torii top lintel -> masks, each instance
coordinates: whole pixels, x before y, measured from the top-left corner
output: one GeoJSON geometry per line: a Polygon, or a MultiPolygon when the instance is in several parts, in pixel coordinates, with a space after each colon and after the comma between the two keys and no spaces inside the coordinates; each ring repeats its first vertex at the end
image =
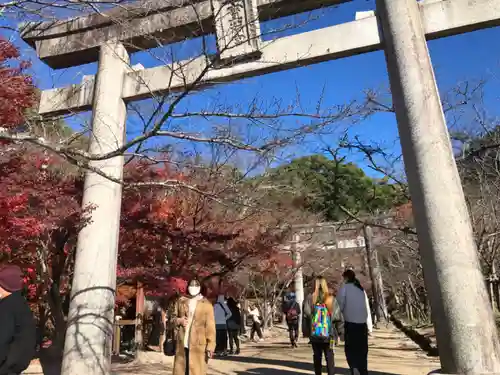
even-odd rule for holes
{"type": "MultiPolygon", "coordinates": [[[[241,79],[290,69],[377,50],[383,48],[383,37],[379,32],[377,17],[372,14],[363,14],[354,21],[262,42],[258,48],[260,54],[255,58],[221,66],[212,66],[205,56],[162,66],[139,70],[132,69],[126,75],[122,91],[122,99],[128,102],[166,94],[181,90],[201,76],[197,84],[197,90],[215,83],[229,82],[241,79]]],[[[426,38],[430,40],[500,25],[500,0],[426,0],[421,3],[421,15],[426,38]]],[[[73,113],[88,110],[92,107],[95,76],[86,76],[82,83],[42,91],[39,110],[40,115],[48,116],[73,113]]],[[[252,47],[242,50],[238,47],[227,49],[230,58],[234,50],[236,55],[252,53],[252,47]]]]}
{"type": "MultiPolygon", "coordinates": [[[[167,44],[215,32],[213,0],[148,0],[114,8],[104,13],[97,13],[67,20],[53,22],[29,23],[23,26],[21,34],[23,40],[35,48],[40,59],[54,69],[71,67],[97,61],[99,46],[108,40],[121,40],[130,52],[157,47],[159,42],[167,44]]],[[[251,0],[256,2],[259,20],[264,21],[351,1],[352,0],[251,0]]]]}

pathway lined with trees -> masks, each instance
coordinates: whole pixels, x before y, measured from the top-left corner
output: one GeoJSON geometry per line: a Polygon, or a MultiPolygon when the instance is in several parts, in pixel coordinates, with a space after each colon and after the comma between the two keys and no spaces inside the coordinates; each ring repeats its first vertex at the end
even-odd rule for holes
{"type": "MultiPolygon", "coordinates": [[[[391,155],[385,148],[344,129],[381,112],[395,112],[395,105],[369,90],[362,100],[339,106],[324,105],[321,94],[315,112],[301,108],[300,93],[294,106],[283,110],[278,101],[272,105],[261,101],[246,108],[215,102],[191,112],[179,104],[197,86],[178,87],[182,94],[129,105],[128,129],[138,137],[124,139],[125,147],[100,155],[86,152],[92,139],[96,138],[85,119],[43,118],[35,114],[40,92],[34,86],[29,65],[13,43],[0,38],[0,215],[0,263],[19,264],[25,272],[26,294],[38,320],[40,341],[51,342],[59,351],[63,347],[68,315],[73,278],[80,273],[75,269],[78,237],[95,222],[90,217],[102,208],[97,204],[82,205],[84,173],[100,175],[106,183],[123,185],[123,202],[116,220],[120,235],[109,242],[117,246],[117,264],[87,255],[89,269],[97,275],[107,273],[124,283],[145,286],[146,295],[167,297],[184,288],[186,279],[195,274],[207,282],[210,296],[218,292],[219,281],[223,279],[226,291],[236,296],[251,295],[262,308],[266,302],[279,303],[279,296],[303,265],[306,284],[313,274],[323,273],[335,289],[344,263],[334,251],[318,259],[318,252],[303,257],[300,265],[283,252],[297,224],[313,225],[329,219],[361,229],[373,225],[386,292],[394,304],[390,309],[414,322],[430,321],[430,299],[424,284],[421,256],[406,177],[402,170],[401,155],[391,155]],[[117,157],[125,159],[124,180],[103,176],[95,162],[117,157]],[[366,163],[380,178],[372,178],[349,159],[355,154],[363,156],[366,163]],[[306,156],[294,159],[297,144],[310,141],[318,146],[306,156]],[[381,213],[392,219],[388,225],[375,225],[373,221],[381,213]],[[320,136],[338,134],[342,128],[343,135],[326,145],[320,136]],[[293,136],[288,135],[287,117],[297,120],[293,136]],[[266,128],[264,139],[252,137],[266,128]]],[[[484,82],[475,83],[462,83],[442,97],[470,215],[481,271],[477,279],[488,278],[489,295],[496,313],[500,308],[499,284],[496,272],[500,245],[500,222],[497,217],[500,180],[498,164],[499,137],[498,119],[488,116],[483,96],[484,82]]],[[[393,347],[390,354],[381,351],[387,341],[397,346],[403,339],[383,333],[372,341],[381,347],[373,349],[373,364],[389,374],[397,373],[400,361],[413,360],[409,353],[398,357],[399,352],[412,351],[393,347]]],[[[265,362],[239,362],[241,374],[282,371],[284,375],[294,366],[269,365],[290,355],[273,342],[268,350],[251,349],[265,362]]],[[[103,310],[111,327],[111,316],[130,302],[110,295],[103,310]]],[[[24,11],[27,20],[41,21],[50,16],[29,0],[24,11]]],[[[0,14],[18,20],[20,8],[16,1],[2,6],[0,14]]],[[[304,347],[296,355],[307,363],[311,353],[304,347]]],[[[111,329],[104,338],[99,329],[89,333],[111,342],[111,329]]],[[[371,280],[362,270],[363,284],[369,291],[371,280]]],[[[213,362],[213,371],[222,371],[222,362],[213,362]]],[[[123,26],[124,20],[114,18],[114,27],[123,26]]],[[[303,364],[296,366],[296,372],[307,372],[303,364]]],[[[99,216],[108,225],[109,213],[99,216]]],[[[77,8],[75,14],[90,10],[77,8]]]]}
{"type": "MultiPolygon", "coordinates": [[[[310,346],[302,339],[300,347],[292,351],[289,347],[286,332],[280,328],[274,328],[279,331],[278,335],[260,344],[251,343],[243,346],[242,355],[230,357],[224,360],[215,360],[211,361],[208,375],[280,375],[313,374],[312,361],[312,352],[310,346]]],[[[374,331],[370,339],[369,356],[370,375],[421,375],[426,374],[439,368],[439,362],[437,358],[428,357],[418,346],[406,337],[396,328],[391,326],[374,331]]],[[[159,353],[146,353],[141,358],[140,362],[114,366],[113,375],[133,374],[138,375],[163,375],[170,374],[173,359],[166,357],[159,353]]],[[[349,374],[343,351],[343,345],[336,348],[335,358],[336,362],[336,374],[349,374]]],[[[57,375],[53,373],[42,373],[39,365],[33,364],[24,375],[57,375]]]]}

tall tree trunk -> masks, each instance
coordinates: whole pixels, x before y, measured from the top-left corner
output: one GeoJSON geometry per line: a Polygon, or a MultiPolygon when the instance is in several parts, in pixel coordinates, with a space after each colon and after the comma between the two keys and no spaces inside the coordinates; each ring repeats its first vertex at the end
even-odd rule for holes
{"type": "Polygon", "coordinates": [[[370,226],[364,225],[363,230],[365,241],[366,256],[368,265],[370,278],[372,283],[372,292],[377,321],[388,320],[388,315],[384,295],[384,289],[382,276],[379,265],[377,250],[373,243],[373,232],[370,226]]]}
{"type": "Polygon", "coordinates": [[[46,327],[48,319],[48,313],[45,307],[44,303],[39,303],[38,306],[38,313],[39,317],[38,324],[37,341],[37,345],[41,345],[45,336],[46,332],[46,327]]]}
{"type": "Polygon", "coordinates": [[[51,313],[54,325],[55,333],[53,343],[57,349],[62,351],[64,347],[64,341],[66,329],[66,321],[65,316],[63,311],[63,307],[62,300],[60,292],[59,283],[54,282],[51,286],[47,295],[47,298],[51,313]]]}

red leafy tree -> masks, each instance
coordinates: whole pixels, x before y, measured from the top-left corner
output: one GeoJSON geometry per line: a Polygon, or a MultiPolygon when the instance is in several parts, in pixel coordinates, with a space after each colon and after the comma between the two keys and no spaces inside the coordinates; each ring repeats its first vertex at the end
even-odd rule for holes
{"type": "Polygon", "coordinates": [[[0,150],[0,262],[19,264],[26,272],[27,295],[30,301],[38,307],[42,326],[47,316],[43,313],[49,308],[54,326],[58,327],[64,323],[63,309],[64,297],[69,289],[74,247],[79,229],[84,223],[79,203],[82,186],[79,180],[52,164],[54,160],[46,155],[34,152],[28,148],[13,145],[0,150]]]}
{"type": "MultiPolygon", "coordinates": [[[[178,290],[182,292],[185,285],[179,286],[179,280],[186,280],[195,275],[205,281],[214,278],[219,279],[239,269],[250,259],[265,258],[271,255],[284,238],[282,232],[274,230],[274,226],[269,225],[272,220],[264,215],[254,215],[249,219],[236,220],[239,212],[237,207],[223,209],[209,197],[184,190],[166,194],[164,190],[152,189],[142,190],[129,190],[125,192],[122,210],[122,221],[120,237],[119,276],[129,279],[136,279],[145,282],[149,293],[165,295],[178,290]]],[[[138,163],[128,168],[126,179],[130,181],[140,181],[173,179],[182,180],[192,180],[200,176],[180,174],[167,167],[153,167],[138,163]]],[[[210,295],[218,292],[218,282],[206,284],[210,295]]]]}
{"type": "Polygon", "coordinates": [[[25,119],[24,117],[26,110],[32,107],[35,102],[35,90],[30,76],[25,71],[29,67],[29,63],[20,59],[19,51],[14,45],[4,38],[0,37],[0,128],[13,129],[23,124],[25,119]]]}
{"type": "MultiPolygon", "coordinates": [[[[273,229],[279,223],[269,214],[252,215],[248,218],[242,218],[237,208],[220,206],[212,199],[187,190],[169,191],[156,188],[124,189],[117,276],[128,281],[143,281],[150,294],[168,295],[178,291],[183,292],[187,278],[196,276],[206,280],[223,277],[243,267],[249,260],[256,261],[269,257],[282,241],[283,234],[273,229]]],[[[0,152],[0,263],[17,263],[25,269],[29,300],[40,309],[40,325],[44,328],[45,318],[49,317],[58,335],[56,343],[61,342],[64,332],[64,316],[70,290],[75,248],[78,232],[86,222],[87,212],[80,209],[82,186],[82,176],[70,169],[57,158],[16,145],[4,145],[0,152]]],[[[178,173],[166,167],[131,162],[126,169],[126,182],[171,179],[193,179],[197,176],[178,173]]],[[[212,283],[209,291],[216,294],[218,283],[212,283]]]]}

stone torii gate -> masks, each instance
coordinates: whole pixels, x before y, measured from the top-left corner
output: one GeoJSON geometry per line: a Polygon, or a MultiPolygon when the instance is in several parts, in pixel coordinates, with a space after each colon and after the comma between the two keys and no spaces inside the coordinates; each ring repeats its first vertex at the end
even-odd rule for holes
{"type": "MultiPolygon", "coordinates": [[[[151,0],[72,20],[28,25],[23,32],[24,40],[35,47],[40,58],[55,69],[98,61],[98,73],[80,84],[42,92],[39,114],[67,113],[92,109],[93,136],[90,148],[91,154],[107,154],[123,146],[127,102],[181,90],[190,84],[203,85],[231,81],[382,49],[385,53],[407,175],[410,186],[427,288],[430,298],[443,371],[456,374],[491,374],[500,372],[499,342],[488,297],[480,271],[467,208],[452,152],[426,40],[444,37],[500,24],[500,0],[428,0],[418,3],[414,0],[377,0],[377,14],[365,13],[355,21],[265,42],[260,39],[259,22],[347,1],[336,0],[151,0]],[[185,62],[137,71],[129,68],[129,54],[140,49],[156,47],[159,37],[164,44],[215,32],[219,51],[214,61],[205,56],[185,62]],[[184,75],[175,74],[180,66],[184,75]]],[[[122,186],[89,171],[86,176],[83,204],[95,204],[91,222],[79,235],[62,374],[109,374],[118,235],[122,186]]],[[[113,158],[93,160],[92,165],[119,181],[122,177],[123,156],[113,154],[113,158]]]]}

